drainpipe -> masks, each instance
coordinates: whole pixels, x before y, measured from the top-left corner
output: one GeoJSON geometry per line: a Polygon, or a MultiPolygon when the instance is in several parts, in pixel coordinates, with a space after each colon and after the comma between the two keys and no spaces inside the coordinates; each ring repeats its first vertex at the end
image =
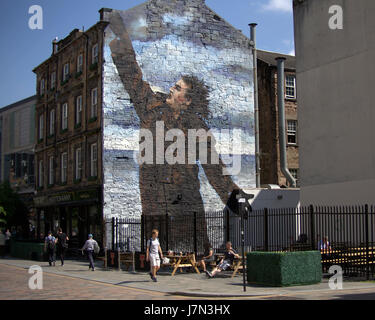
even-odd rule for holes
{"type": "Polygon", "coordinates": [[[284,61],[287,60],[283,57],[276,58],[277,62],[277,85],[278,107],[278,115],[279,137],[280,159],[280,165],[281,171],[286,178],[290,184],[294,189],[296,186],[296,181],[289,171],[287,166],[286,143],[285,117],[285,108],[284,77],[284,61]]]}
{"type": "Polygon", "coordinates": [[[252,49],[253,61],[253,72],[254,94],[254,116],[255,128],[254,126],[255,134],[255,153],[256,175],[256,188],[260,188],[260,158],[259,135],[259,117],[258,94],[258,90],[257,67],[257,60],[256,37],[256,28],[257,24],[254,23],[249,24],[250,28],[250,44],[252,49]]]}

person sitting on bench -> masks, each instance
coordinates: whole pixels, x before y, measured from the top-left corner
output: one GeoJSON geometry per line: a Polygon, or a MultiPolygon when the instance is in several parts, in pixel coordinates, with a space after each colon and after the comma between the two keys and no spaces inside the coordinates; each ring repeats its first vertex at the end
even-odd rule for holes
{"type": "Polygon", "coordinates": [[[207,270],[206,265],[209,264],[214,261],[213,249],[212,248],[209,242],[205,242],[204,245],[204,252],[202,257],[201,255],[198,259],[198,266],[202,266],[205,273],[207,273],[207,270]]]}
{"type": "Polygon", "coordinates": [[[210,278],[213,278],[216,274],[226,270],[232,265],[233,261],[235,258],[239,258],[239,256],[233,248],[231,242],[228,241],[226,244],[226,251],[224,255],[224,256],[219,263],[213,270],[210,274],[210,272],[207,273],[210,278]]]}

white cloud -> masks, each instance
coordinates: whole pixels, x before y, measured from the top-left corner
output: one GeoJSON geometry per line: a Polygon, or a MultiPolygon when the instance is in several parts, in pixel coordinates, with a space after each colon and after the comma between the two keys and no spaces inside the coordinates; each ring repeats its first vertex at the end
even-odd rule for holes
{"type": "Polygon", "coordinates": [[[269,11],[274,11],[291,12],[293,11],[292,0],[268,0],[268,3],[265,5],[263,5],[263,9],[269,11]]]}

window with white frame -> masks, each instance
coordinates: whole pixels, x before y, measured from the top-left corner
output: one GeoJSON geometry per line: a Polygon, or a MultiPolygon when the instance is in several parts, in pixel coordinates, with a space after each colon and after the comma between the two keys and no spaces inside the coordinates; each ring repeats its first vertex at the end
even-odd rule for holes
{"type": "Polygon", "coordinates": [[[68,103],[64,103],[62,106],[61,115],[61,129],[63,130],[67,129],[68,125],[68,103]]]}
{"type": "Polygon", "coordinates": [[[51,156],[49,158],[49,176],[48,181],[49,185],[53,185],[54,183],[54,158],[55,157],[51,156]]]}
{"type": "Polygon", "coordinates": [[[98,44],[95,44],[92,48],[92,64],[97,63],[98,61],[98,44]]]}
{"type": "Polygon", "coordinates": [[[76,180],[80,180],[82,176],[82,155],[81,148],[77,148],[75,154],[75,178],[76,180]]]}
{"type": "Polygon", "coordinates": [[[293,75],[286,75],[286,94],[286,98],[290,98],[292,99],[296,98],[296,77],[293,75]]]}
{"type": "Polygon", "coordinates": [[[41,79],[40,84],[40,95],[43,95],[45,91],[45,79],[41,79]]]}
{"type": "Polygon", "coordinates": [[[61,155],[61,182],[64,183],[67,181],[67,152],[63,152],[61,155]]]}
{"type": "Polygon", "coordinates": [[[76,125],[77,125],[81,124],[82,120],[82,96],[77,96],[76,99],[76,125]]]}
{"type": "Polygon", "coordinates": [[[287,120],[287,136],[288,144],[297,144],[297,120],[287,120]]]}
{"type": "Polygon", "coordinates": [[[294,179],[296,180],[296,184],[298,187],[299,183],[298,185],[299,176],[299,172],[298,168],[289,168],[289,171],[294,179]]]}
{"type": "Polygon", "coordinates": [[[39,140],[43,139],[44,123],[44,116],[42,113],[39,117],[39,129],[38,136],[39,140]]]}
{"type": "Polygon", "coordinates": [[[96,177],[97,175],[97,162],[98,158],[97,149],[97,143],[93,143],[95,144],[91,144],[90,157],[90,176],[92,177],[96,177]]]}
{"type": "Polygon", "coordinates": [[[91,92],[91,118],[93,118],[97,116],[97,105],[98,99],[97,88],[93,88],[91,92]]]}
{"type": "Polygon", "coordinates": [[[49,125],[49,135],[53,135],[55,132],[55,109],[52,109],[51,111],[50,109],[49,125]]]}
{"type": "Polygon", "coordinates": [[[56,86],[56,73],[55,71],[51,73],[51,89],[54,89],[56,86]]]}
{"type": "Polygon", "coordinates": [[[77,58],[77,73],[82,72],[83,70],[83,56],[81,53],[77,58]]]}
{"type": "Polygon", "coordinates": [[[68,80],[69,72],[69,63],[66,63],[63,68],[63,81],[64,81],[68,80]]]}
{"type": "Polygon", "coordinates": [[[43,187],[43,160],[39,160],[38,177],[38,185],[39,187],[43,187]]]}

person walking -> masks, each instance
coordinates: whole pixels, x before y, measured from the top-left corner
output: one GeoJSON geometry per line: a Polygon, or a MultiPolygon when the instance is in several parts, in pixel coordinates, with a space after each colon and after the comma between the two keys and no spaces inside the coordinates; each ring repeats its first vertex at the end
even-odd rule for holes
{"type": "Polygon", "coordinates": [[[61,262],[61,266],[65,265],[64,264],[64,262],[65,252],[68,247],[67,241],[69,241],[69,237],[64,233],[63,234],[62,228],[60,228],[58,229],[57,240],[57,252],[60,257],[61,262]]]}
{"type": "Polygon", "coordinates": [[[10,254],[10,245],[11,233],[9,229],[7,229],[5,233],[5,242],[6,250],[6,254],[10,254]]]}
{"type": "Polygon", "coordinates": [[[4,234],[2,229],[0,229],[0,256],[3,257],[5,256],[6,248],[5,234],[4,234]]]}
{"type": "Polygon", "coordinates": [[[158,239],[158,230],[153,228],[152,233],[152,237],[148,240],[147,244],[146,257],[146,261],[150,261],[150,275],[151,279],[155,282],[157,282],[156,274],[160,268],[160,257],[163,259],[163,255],[159,240],[158,239]],[[160,252],[160,256],[159,255],[160,252]]]}
{"type": "Polygon", "coordinates": [[[48,257],[49,265],[52,266],[52,265],[55,266],[56,245],[57,239],[53,236],[51,231],[49,231],[48,234],[49,235],[45,238],[44,251],[48,253],[48,257]]]}
{"type": "Polygon", "coordinates": [[[95,271],[94,261],[94,257],[93,254],[95,253],[99,253],[100,249],[100,248],[97,242],[93,239],[93,235],[89,233],[88,238],[85,243],[81,250],[83,255],[83,251],[86,250],[89,261],[89,270],[95,271]]]}

